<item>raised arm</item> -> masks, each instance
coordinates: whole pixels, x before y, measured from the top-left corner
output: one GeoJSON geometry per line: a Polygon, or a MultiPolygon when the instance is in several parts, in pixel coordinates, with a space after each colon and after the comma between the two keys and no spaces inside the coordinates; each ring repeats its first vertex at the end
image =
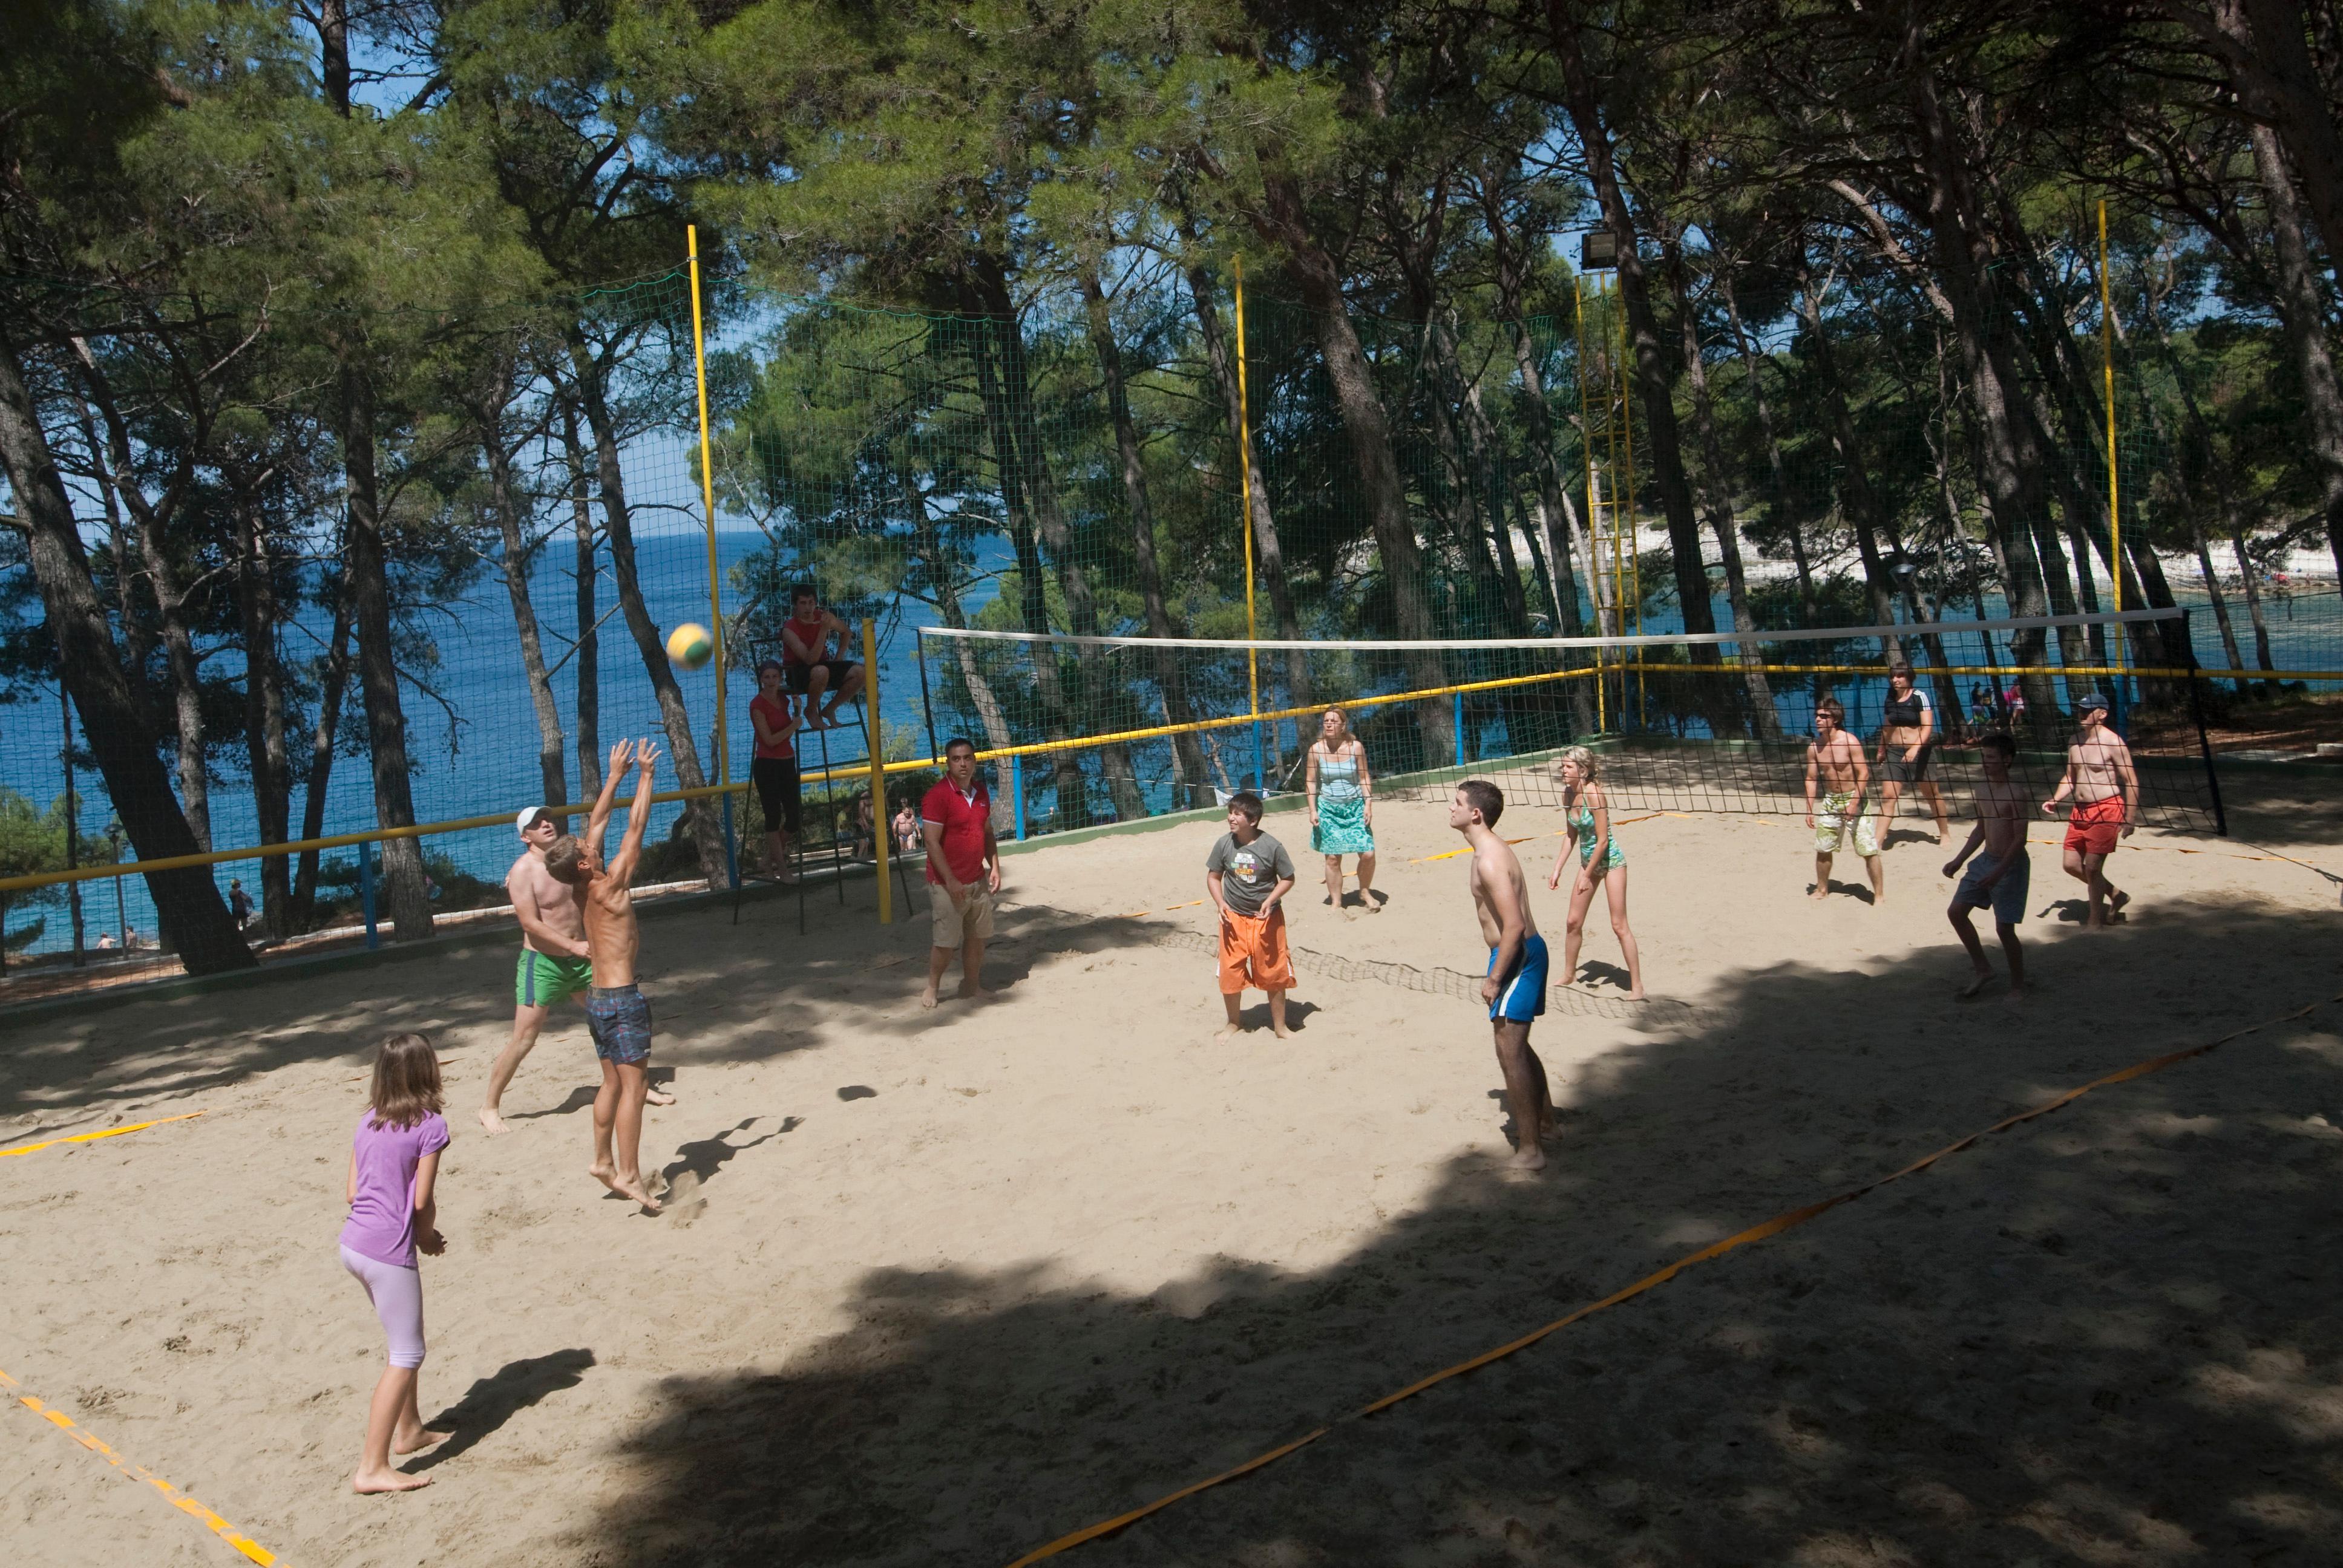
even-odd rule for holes
{"type": "Polygon", "coordinates": [[[608,873],[623,886],[629,885],[639,861],[650,812],[654,769],[659,752],[656,744],[647,739],[639,743],[636,754],[638,779],[635,793],[629,807],[628,820],[618,852],[608,863],[608,873]]]}
{"type": "Polygon", "coordinates": [[[618,781],[623,775],[633,755],[633,742],[621,740],[611,748],[600,790],[590,813],[583,842],[598,852],[604,839],[608,820],[612,809],[618,781]]]}

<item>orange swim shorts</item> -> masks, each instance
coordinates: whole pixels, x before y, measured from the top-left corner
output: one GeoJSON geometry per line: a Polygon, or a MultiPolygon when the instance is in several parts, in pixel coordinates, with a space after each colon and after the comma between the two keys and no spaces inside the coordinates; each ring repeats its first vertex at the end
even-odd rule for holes
{"type": "Polygon", "coordinates": [[[2117,848],[2125,822],[2124,800],[2119,794],[2076,807],[2072,812],[2064,843],[2065,849],[2099,856],[2110,855],[2117,848]]]}
{"type": "Polygon", "coordinates": [[[1235,995],[1249,987],[1268,990],[1291,990],[1294,978],[1286,936],[1286,923],[1282,906],[1264,917],[1243,915],[1232,910],[1223,915],[1219,932],[1219,989],[1223,995],[1235,995]]]}

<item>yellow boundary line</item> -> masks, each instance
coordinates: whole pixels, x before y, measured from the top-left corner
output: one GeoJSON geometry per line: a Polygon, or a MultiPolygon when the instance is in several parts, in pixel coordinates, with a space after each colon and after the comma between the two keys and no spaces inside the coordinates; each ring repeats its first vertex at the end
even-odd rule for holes
{"type": "Polygon", "coordinates": [[[203,1110],[142,1122],[67,1136],[0,1150],[0,1158],[27,1154],[57,1145],[83,1143],[132,1133],[153,1127],[192,1119],[206,1113],[203,1110]]]}
{"type": "MultiPolygon", "coordinates": [[[[126,1476],[158,1491],[174,1507],[197,1520],[243,1556],[265,1567],[278,1561],[276,1554],[241,1533],[211,1509],[143,1467],[131,1463],[106,1443],[94,1436],[59,1411],[29,1395],[16,1393],[15,1402],[59,1429],[67,1437],[126,1476]]],[[[20,1386],[15,1378],[0,1370],[0,1386],[14,1391],[20,1386]]]]}
{"type": "Polygon", "coordinates": [[[2343,992],[2203,1043],[2153,1057],[2067,1091],[1930,1153],[1893,1172],[1856,1187],[1774,1217],[1681,1259],[1616,1292],[1497,1347],[1434,1372],[1233,1468],[1180,1489],[1143,1506],[1069,1533],[1015,1560],[1009,1568],[1022,1568],[1113,1533],[1182,1500],[1262,1468],[1326,1436],[1337,1425],[1371,1417],[1433,1387],[1514,1354],[1595,1313],[1655,1290],[1687,1269],[1750,1244],[1782,1234],[1888,1184],[1920,1172],[1991,1136],[2055,1111],[2099,1089],[2154,1074],[2234,1040],[2304,1018],[2324,1007],[2343,1003],[2343,992]]]}

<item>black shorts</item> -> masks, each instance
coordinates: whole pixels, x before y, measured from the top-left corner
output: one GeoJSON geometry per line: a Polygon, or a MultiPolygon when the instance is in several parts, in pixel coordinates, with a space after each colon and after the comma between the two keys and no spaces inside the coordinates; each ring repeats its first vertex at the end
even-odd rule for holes
{"type": "Polygon", "coordinates": [[[1882,763],[1880,775],[1882,781],[1907,784],[1927,780],[1936,746],[1933,742],[1921,746],[1916,760],[1906,764],[1902,754],[1907,748],[1892,744],[1887,749],[1890,754],[1882,763]]]}
{"type": "Polygon", "coordinates": [[[751,781],[756,788],[768,831],[780,826],[792,835],[801,830],[801,803],[799,769],[795,759],[755,758],[751,765],[751,781]]]}
{"type": "MultiPolygon", "coordinates": [[[[817,662],[829,672],[828,690],[833,694],[840,690],[850,673],[860,667],[859,661],[844,659],[825,659],[817,662]]],[[[786,667],[786,682],[788,689],[793,694],[803,695],[809,691],[812,665],[791,663],[786,667]]]]}

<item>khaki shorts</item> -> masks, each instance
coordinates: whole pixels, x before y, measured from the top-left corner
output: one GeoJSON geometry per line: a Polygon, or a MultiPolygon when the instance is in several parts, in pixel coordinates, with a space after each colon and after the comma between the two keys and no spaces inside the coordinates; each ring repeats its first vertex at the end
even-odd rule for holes
{"type": "Polygon", "coordinates": [[[968,937],[989,941],[993,932],[993,896],[981,882],[969,883],[964,904],[956,907],[950,894],[940,883],[928,883],[930,903],[933,948],[957,951],[968,937]]]}

